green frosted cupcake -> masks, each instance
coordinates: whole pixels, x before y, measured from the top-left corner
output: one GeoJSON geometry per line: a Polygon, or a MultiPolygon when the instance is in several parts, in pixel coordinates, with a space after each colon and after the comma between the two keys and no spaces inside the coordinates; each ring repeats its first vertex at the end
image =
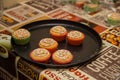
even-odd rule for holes
{"type": "Polygon", "coordinates": [[[85,4],[83,7],[84,10],[89,13],[92,13],[97,11],[99,6],[98,4],[88,3],[90,4],[85,4]]]}
{"type": "Polygon", "coordinates": [[[114,13],[116,12],[112,13],[111,13],[107,15],[107,20],[108,24],[112,25],[116,25],[120,24],[120,13],[114,13]]]}
{"type": "Polygon", "coordinates": [[[20,45],[24,45],[29,43],[31,34],[30,33],[27,29],[21,29],[23,28],[19,29],[12,33],[13,41],[14,39],[15,44],[20,45]]]}
{"type": "Polygon", "coordinates": [[[100,3],[99,0],[91,0],[91,2],[95,4],[99,4],[100,3]]]}

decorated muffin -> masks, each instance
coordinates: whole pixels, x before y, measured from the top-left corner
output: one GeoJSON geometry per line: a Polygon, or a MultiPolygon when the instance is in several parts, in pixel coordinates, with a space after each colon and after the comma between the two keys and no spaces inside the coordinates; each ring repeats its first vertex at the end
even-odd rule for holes
{"type": "Polygon", "coordinates": [[[112,13],[111,13],[107,15],[107,20],[108,24],[112,25],[116,25],[120,24],[120,13],[114,13],[116,12],[112,13]]]}
{"type": "Polygon", "coordinates": [[[66,38],[67,32],[67,30],[62,26],[55,26],[50,29],[50,33],[51,37],[57,41],[62,41],[66,38]]]}
{"type": "Polygon", "coordinates": [[[94,13],[94,12],[98,11],[99,4],[98,6],[98,4],[88,3],[86,4],[84,4],[83,8],[86,12],[90,13],[94,13]]]}
{"type": "Polygon", "coordinates": [[[66,38],[69,44],[74,45],[80,45],[83,41],[85,37],[85,35],[81,32],[76,30],[72,30],[74,31],[71,31],[68,33],[66,38]]]}
{"type": "Polygon", "coordinates": [[[71,62],[72,62],[73,58],[73,56],[71,52],[69,50],[61,49],[62,50],[58,50],[53,53],[52,58],[52,59],[55,64],[61,64],[62,65],[67,64],[71,62]]]}
{"type": "Polygon", "coordinates": [[[98,0],[91,0],[91,3],[98,4],[100,4],[100,1],[98,0]]]}
{"type": "Polygon", "coordinates": [[[39,45],[40,48],[44,48],[51,52],[52,54],[55,50],[56,52],[56,50],[58,47],[58,42],[51,38],[44,38],[40,40],[39,45]]]}
{"type": "Polygon", "coordinates": [[[44,63],[48,63],[49,60],[51,56],[51,54],[47,49],[41,48],[36,48],[38,49],[35,49],[30,53],[30,57],[33,61],[38,62],[44,63]]]}
{"type": "Polygon", "coordinates": [[[82,8],[86,2],[85,0],[76,0],[75,5],[77,7],[82,8]]]}
{"type": "Polygon", "coordinates": [[[14,42],[18,45],[24,45],[29,43],[31,34],[30,33],[27,29],[21,29],[23,28],[19,29],[13,32],[12,35],[14,42]]]}

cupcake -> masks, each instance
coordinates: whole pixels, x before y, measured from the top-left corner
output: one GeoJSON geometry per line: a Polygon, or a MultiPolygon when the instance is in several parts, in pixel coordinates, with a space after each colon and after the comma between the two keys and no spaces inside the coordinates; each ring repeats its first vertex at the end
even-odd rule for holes
{"type": "Polygon", "coordinates": [[[87,3],[89,4],[84,4],[83,8],[86,12],[91,13],[93,13],[97,11],[99,6],[97,5],[99,4],[87,3]]]}
{"type": "Polygon", "coordinates": [[[49,60],[51,56],[51,54],[47,49],[41,48],[36,48],[38,49],[35,49],[30,53],[30,57],[33,61],[38,62],[44,63],[48,63],[49,60]]]}
{"type": "Polygon", "coordinates": [[[61,49],[62,50],[58,50],[53,53],[52,58],[52,59],[55,64],[61,64],[62,65],[67,64],[71,62],[72,62],[73,58],[73,56],[71,52],[69,50],[61,49]]]}
{"type": "Polygon", "coordinates": [[[111,13],[107,15],[107,20],[108,24],[112,25],[116,25],[120,24],[120,13],[114,13],[116,12],[112,13],[111,13]]]}
{"type": "Polygon", "coordinates": [[[83,7],[86,2],[85,0],[78,0],[75,2],[75,6],[81,8],[83,7]]]}
{"type": "Polygon", "coordinates": [[[82,32],[75,30],[71,31],[67,34],[66,40],[67,40],[69,44],[74,45],[80,45],[83,41],[85,37],[85,36],[82,32]]]}
{"type": "Polygon", "coordinates": [[[50,29],[50,33],[51,37],[57,41],[62,41],[66,38],[67,32],[67,30],[62,26],[55,26],[50,29]]]}
{"type": "Polygon", "coordinates": [[[40,48],[44,48],[51,52],[52,54],[55,50],[56,52],[56,50],[58,47],[58,42],[51,38],[44,38],[40,40],[39,45],[40,48]]]}
{"type": "Polygon", "coordinates": [[[91,0],[91,3],[98,4],[101,2],[98,0],[91,0]]]}
{"type": "Polygon", "coordinates": [[[19,29],[13,32],[12,35],[13,39],[15,43],[15,44],[20,45],[24,45],[29,43],[31,34],[30,33],[27,29],[21,29],[23,28],[19,29]]]}

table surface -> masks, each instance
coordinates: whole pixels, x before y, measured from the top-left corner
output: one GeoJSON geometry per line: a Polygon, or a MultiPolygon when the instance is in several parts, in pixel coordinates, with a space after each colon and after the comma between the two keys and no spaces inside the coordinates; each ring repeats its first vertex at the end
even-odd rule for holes
{"type": "MultiPolygon", "coordinates": [[[[0,21],[0,33],[2,33],[10,35],[10,33],[20,28],[24,25],[33,22],[42,20],[53,19],[58,19],[74,21],[88,26],[97,32],[100,36],[102,40],[102,48],[99,55],[88,61],[82,65],[80,65],[68,68],[45,68],[27,61],[22,58],[12,51],[9,53],[9,57],[5,59],[5,58],[0,57],[0,75],[1,79],[0,80],[46,80],[120,80],[120,25],[115,26],[109,25],[106,21],[106,16],[113,11],[107,8],[100,8],[100,10],[94,13],[90,14],[86,12],[80,7],[79,7],[74,4],[68,4],[60,3],[56,0],[54,4],[49,1],[44,0],[38,1],[39,0],[34,1],[28,0],[20,3],[10,8],[4,10],[4,13],[1,20],[0,21]]],[[[119,5],[117,8],[120,9],[119,5]]]]}

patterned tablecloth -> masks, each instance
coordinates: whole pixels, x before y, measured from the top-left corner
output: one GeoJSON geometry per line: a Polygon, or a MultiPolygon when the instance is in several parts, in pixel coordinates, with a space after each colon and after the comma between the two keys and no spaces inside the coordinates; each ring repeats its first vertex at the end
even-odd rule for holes
{"type": "Polygon", "coordinates": [[[106,21],[106,15],[112,11],[106,8],[102,8],[97,12],[93,14],[89,14],[85,12],[82,8],[76,7],[75,4],[70,5],[70,4],[65,5],[64,3],[58,3],[58,0],[56,0],[54,4],[49,0],[37,0],[33,1],[29,0],[20,3],[15,6],[5,10],[1,20],[0,21],[0,33],[11,34],[9,33],[16,30],[19,28],[24,25],[35,21],[49,19],[64,19],[73,21],[81,23],[87,25],[93,29],[97,32],[98,32],[101,37],[103,42],[102,49],[99,53],[101,54],[94,58],[83,65],[79,65],[74,67],[72,67],[65,69],[59,69],[43,68],[39,66],[26,61],[18,56],[13,52],[9,52],[9,57],[5,59],[1,57],[0,58],[0,80],[120,80],[120,25],[114,26],[110,26],[106,21]]]}

